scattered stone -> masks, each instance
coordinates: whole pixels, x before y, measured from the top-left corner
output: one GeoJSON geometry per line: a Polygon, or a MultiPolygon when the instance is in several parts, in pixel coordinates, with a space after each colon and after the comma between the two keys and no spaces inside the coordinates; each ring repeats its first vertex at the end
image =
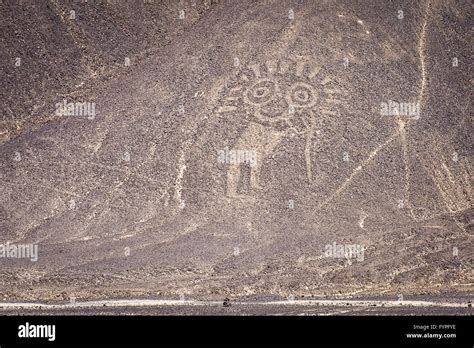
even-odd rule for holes
{"type": "Polygon", "coordinates": [[[230,299],[229,298],[225,298],[223,304],[224,307],[231,307],[230,299]]]}

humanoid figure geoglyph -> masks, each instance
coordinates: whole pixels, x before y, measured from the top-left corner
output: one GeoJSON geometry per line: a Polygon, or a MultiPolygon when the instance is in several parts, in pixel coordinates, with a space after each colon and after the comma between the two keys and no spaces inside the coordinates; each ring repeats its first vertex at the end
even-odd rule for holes
{"type": "Polygon", "coordinates": [[[219,108],[218,113],[233,113],[237,117],[243,117],[249,121],[247,128],[243,131],[231,150],[231,155],[238,159],[238,153],[250,152],[256,160],[248,161],[235,160],[228,162],[227,180],[227,197],[244,197],[257,192],[261,188],[260,177],[265,159],[274,152],[276,148],[285,136],[303,135],[306,143],[304,156],[306,164],[307,181],[312,182],[314,168],[311,154],[313,138],[321,133],[320,122],[323,117],[336,117],[337,115],[333,108],[335,104],[340,103],[341,92],[336,85],[331,84],[332,79],[322,76],[321,67],[311,63],[310,59],[268,61],[263,64],[256,64],[248,66],[237,73],[234,80],[229,85],[223,105],[219,108]],[[238,192],[239,183],[242,178],[242,165],[250,165],[250,181],[248,185],[250,189],[246,195],[238,192]]]}

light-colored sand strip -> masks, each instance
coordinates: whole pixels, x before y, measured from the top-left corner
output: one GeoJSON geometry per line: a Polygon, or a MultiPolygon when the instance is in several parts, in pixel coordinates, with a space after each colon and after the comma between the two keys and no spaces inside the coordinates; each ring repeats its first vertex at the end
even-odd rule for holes
{"type": "MultiPolygon", "coordinates": [[[[154,300],[137,299],[133,300],[113,300],[93,301],[77,302],[65,304],[48,304],[36,302],[0,303],[0,309],[37,309],[40,307],[44,309],[90,308],[97,307],[135,307],[139,307],[144,306],[148,307],[165,306],[223,306],[223,301],[206,301],[184,300],[154,300]]],[[[236,301],[231,303],[235,305],[258,305],[281,306],[347,306],[348,304],[352,306],[365,306],[404,307],[408,306],[417,307],[466,307],[467,303],[453,302],[419,301],[409,300],[404,301],[358,300],[295,300],[293,301],[284,300],[280,301],[254,301],[242,302],[236,301]]]]}
{"type": "Polygon", "coordinates": [[[348,303],[352,306],[373,306],[398,307],[403,306],[426,307],[466,307],[468,303],[450,302],[422,301],[408,300],[402,301],[392,300],[394,301],[386,300],[385,301],[379,300],[296,300],[294,301],[276,301],[260,302],[257,304],[268,305],[291,305],[314,306],[347,306],[348,303]]]}
{"type": "Polygon", "coordinates": [[[137,299],[133,300],[110,300],[77,302],[73,302],[65,304],[48,304],[36,302],[10,303],[0,303],[0,309],[11,309],[22,308],[24,309],[41,307],[45,309],[65,309],[74,307],[75,308],[104,307],[134,307],[147,306],[151,307],[156,306],[185,306],[214,305],[222,305],[222,301],[205,301],[183,300],[152,300],[137,299]]]}

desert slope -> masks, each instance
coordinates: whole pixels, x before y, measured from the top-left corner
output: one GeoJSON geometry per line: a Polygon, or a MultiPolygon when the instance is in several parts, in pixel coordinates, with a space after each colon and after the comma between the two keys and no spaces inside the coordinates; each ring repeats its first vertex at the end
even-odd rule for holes
{"type": "MultiPolygon", "coordinates": [[[[470,89],[471,83],[469,58],[467,2],[380,2],[266,2],[229,1],[215,4],[198,19],[159,49],[86,91],[76,88],[69,99],[96,103],[95,117],[55,117],[37,127],[28,127],[1,145],[1,243],[38,244],[39,260],[4,258],[0,259],[1,292],[6,299],[66,299],[72,296],[90,298],[154,295],[176,297],[181,294],[204,299],[252,296],[447,294],[472,292],[472,222],[470,89]],[[381,115],[381,103],[418,103],[419,115],[381,115]],[[358,257],[327,257],[326,247],[331,244],[364,248],[358,257]],[[219,153],[239,150],[256,155],[254,165],[232,163],[231,156],[220,162],[219,153]],[[402,8],[404,19],[396,17],[402,8]],[[456,56],[460,64],[451,64],[456,56]]],[[[123,55],[104,48],[100,39],[81,56],[72,54],[70,59],[96,59],[92,52],[103,51],[121,61],[123,55]]],[[[55,104],[63,99],[59,92],[34,99],[36,104],[45,102],[52,116],[55,104]]],[[[92,41],[106,29],[96,20],[86,32],[92,41]]],[[[133,32],[145,32],[134,19],[122,27],[133,32]]],[[[32,81],[20,79],[17,86],[29,86],[32,81]]],[[[171,19],[165,28],[178,29],[171,19]]]]}

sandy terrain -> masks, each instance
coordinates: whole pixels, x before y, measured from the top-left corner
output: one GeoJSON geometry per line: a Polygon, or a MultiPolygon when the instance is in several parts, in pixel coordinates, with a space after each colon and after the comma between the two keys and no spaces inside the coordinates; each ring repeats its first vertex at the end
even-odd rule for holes
{"type": "Polygon", "coordinates": [[[151,1],[135,7],[118,2],[48,2],[1,3],[0,20],[2,42],[0,99],[3,119],[0,152],[0,245],[37,247],[37,255],[20,257],[0,253],[0,299],[5,313],[36,312],[32,307],[6,307],[11,302],[68,303],[72,299],[99,301],[118,299],[178,299],[182,296],[207,303],[202,306],[164,306],[157,303],[148,308],[125,305],[119,308],[44,307],[46,313],[243,314],[347,314],[386,313],[468,314],[467,300],[473,291],[472,126],[470,113],[472,82],[470,19],[473,5],[466,1],[206,1],[151,1]],[[287,299],[294,298],[343,299],[339,304],[242,303],[222,309],[223,298],[244,302],[251,298],[287,299]],[[394,301],[412,296],[431,296],[436,303],[425,306],[387,302],[385,307],[363,303],[345,306],[346,300],[358,301],[369,296],[394,301]],[[95,107],[89,115],[78,113],[77,103],[95,107]],[[71,114],[56,112],[62,103],[73,103],[71,114]],[[442,304],[454,296],[463,299],[448,306],[442,304]]]}

